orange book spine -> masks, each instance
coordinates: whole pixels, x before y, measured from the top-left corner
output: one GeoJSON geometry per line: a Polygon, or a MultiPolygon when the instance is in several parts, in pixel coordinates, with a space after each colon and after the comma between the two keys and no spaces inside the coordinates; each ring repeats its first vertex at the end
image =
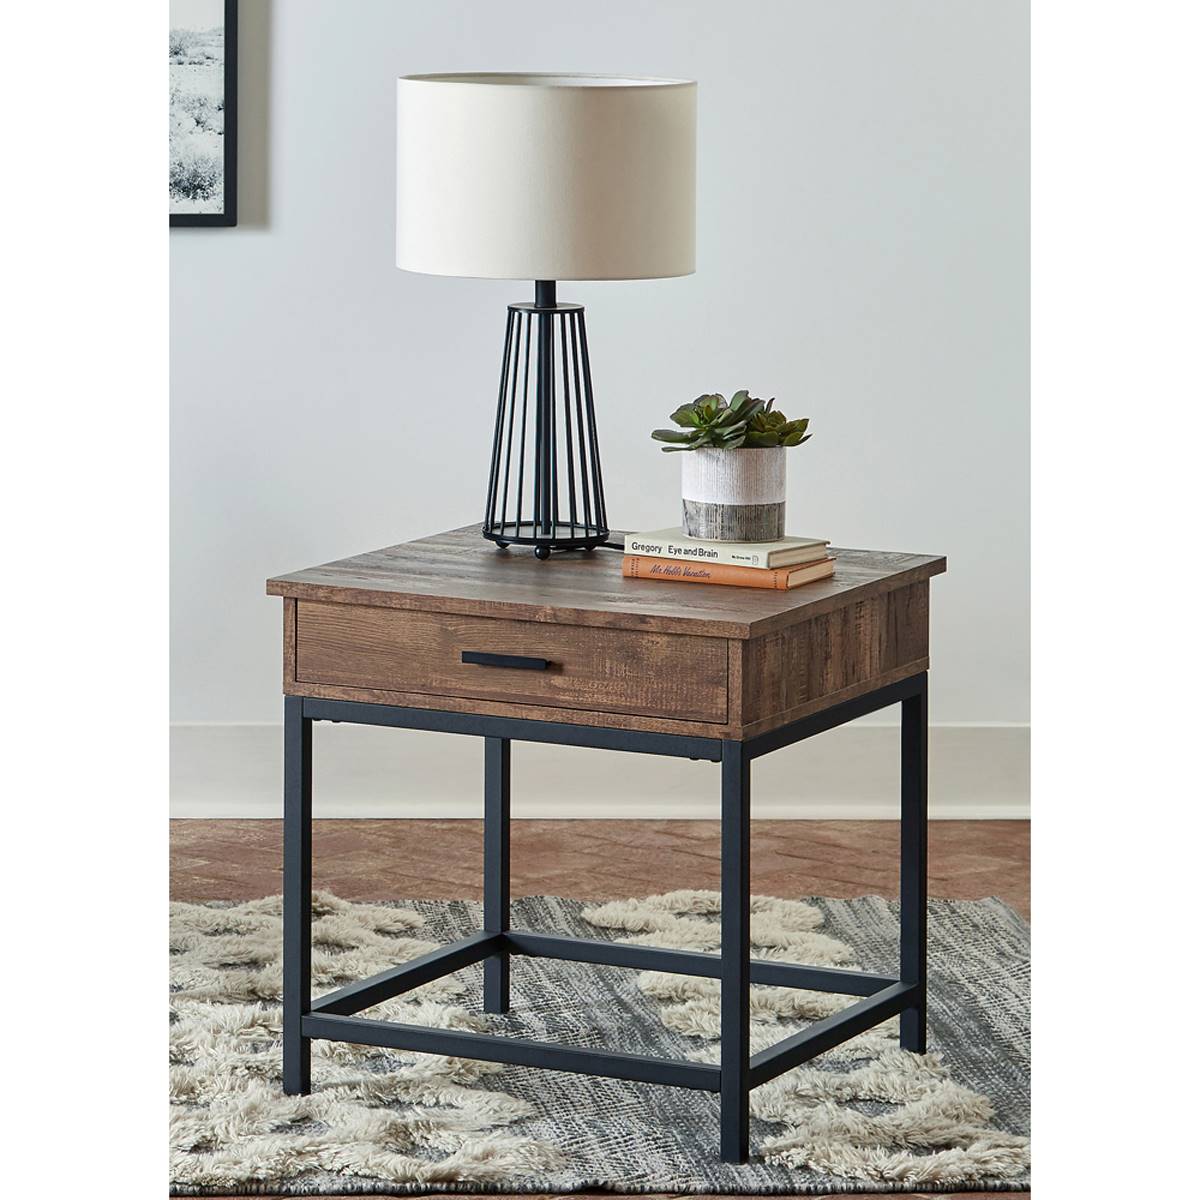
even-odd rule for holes
{"type": "Polygon", "coordinates": [[[624,555],[622,562],[622,574],[628,578],[729,585],[776,590],[787,590],[789,576],[797,567],[764,569],[723,564],[702,563],[635,555],[624,555]]]}

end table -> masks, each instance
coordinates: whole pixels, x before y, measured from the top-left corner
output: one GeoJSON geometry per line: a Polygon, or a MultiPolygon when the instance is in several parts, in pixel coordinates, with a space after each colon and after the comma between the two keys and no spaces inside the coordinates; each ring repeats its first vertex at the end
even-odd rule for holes
{"type": "Polygon", "coordinates": [[[896,1014],[904,1048],[925,1050],[928,580],[946,569],[944,557],[839,549],[835,577],[787,592],[622,579],[618,555],[602,550],[543,561],[484,542],[476,525],[273,578],[266,591],[284,598],[283,689],[285,695],[283,1076],[289,1095],[310,1089],[310,1041],[324,1039],[541,1067],[707,1090],[720,1094],[720,1154],[728,1162],[749,1157],[749,1090],[896,1014]],[[485,847],[483,931],[320,998],[311,999],[312,726],[319,720],[448,732],[483,738],[485,847]],[[713,955],[524,932],[509,927],[510,754],[514,740],[703,759],[721,764],[721,952],[713,955]],[[750,956],[750,766],[754,759],[897,702],[901,707],[901,938],[898,976],[753,960],[750,956]],[[507,1011],[511,959],[527,955],[720,978],[721,1051],[718,1065],[364,1019],[353,1014],[450,972],[483,962],[486,1012],[507,1011]],[[860,999],[753,1057],[750,1053],[750,983],[806,988],[860,999]]]}

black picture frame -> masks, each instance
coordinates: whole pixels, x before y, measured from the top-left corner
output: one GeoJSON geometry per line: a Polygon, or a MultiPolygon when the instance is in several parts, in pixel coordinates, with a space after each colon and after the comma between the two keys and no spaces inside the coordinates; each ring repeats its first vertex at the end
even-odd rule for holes
{"type": "Polygon", "coordinates": [[[218,213],[169,213],[170,227],[232,227],[237,225],[237,137],[238,115],[238,0],[224,0],[224,75],[223,192],[222,211],[218,213]]]}

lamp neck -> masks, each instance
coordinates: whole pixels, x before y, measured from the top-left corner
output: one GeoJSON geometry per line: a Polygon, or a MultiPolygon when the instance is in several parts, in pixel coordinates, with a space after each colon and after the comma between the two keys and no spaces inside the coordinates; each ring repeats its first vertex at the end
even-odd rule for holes
{"type": "Polygon", "coordinates": [[[539,309],[548,309],[556,307],[557,303],[556,296],[556,282],[552,280],[536,280],[535,285],[535,307],[539,309]]]}

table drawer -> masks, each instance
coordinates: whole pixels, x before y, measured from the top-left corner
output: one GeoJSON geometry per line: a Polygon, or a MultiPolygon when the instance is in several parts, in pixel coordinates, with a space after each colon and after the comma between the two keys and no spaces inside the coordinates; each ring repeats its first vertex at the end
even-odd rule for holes
{"type": "Polygon", "coordinates": [[[296,603],[295,672],[296,682],[596,711],[645,715],[724,724],[727,715],[728,653],[724,639],[314,602],[296,603]]]}

